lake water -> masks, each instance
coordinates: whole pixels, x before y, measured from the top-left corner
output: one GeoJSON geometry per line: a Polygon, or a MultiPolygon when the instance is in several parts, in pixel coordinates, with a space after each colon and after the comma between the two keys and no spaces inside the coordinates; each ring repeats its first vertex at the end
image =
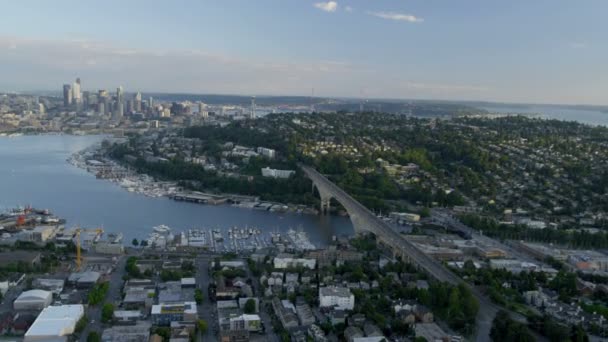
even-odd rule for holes
{"type": "Polygon", "coordinates": [[[102,225],[106,232],[123,232],[126,244],[134,238],[142,239],[150,233],[153,226],[164,224],[170,226],[175,232],[192,228],[227,229],[233,226],[244,227],[255,227],[267,232],[302,227],[308,234],[311,241],[317,245],[326,245],[334,235],[353,235],[353,228],[348,218],[285,213],[281,214],[226,206],[210,206],[174,201],[167,198],[151,198],[144,195],[131,193],[108,181],[98,179],[93,175],[66,162],[70,155],[102,140],[100,136],[84,136],[50,135],[44,136],[0,137],[0,210],[27,205],[41,209],[49,209],[56,215],[67,220],[67,226],[97,227],[102,225]]]}
{"type": "Polygon", "coordinates": [[[567,107],[548,105],[533,105],[507,106],[484,106],[479,108],[495,113],[508,113],[531,114],[538,114],[541,118],[554,119],[568,121],[575,121],[586,124],[608,126],[608,114],[599,110],[590,110],[567,107]]]}

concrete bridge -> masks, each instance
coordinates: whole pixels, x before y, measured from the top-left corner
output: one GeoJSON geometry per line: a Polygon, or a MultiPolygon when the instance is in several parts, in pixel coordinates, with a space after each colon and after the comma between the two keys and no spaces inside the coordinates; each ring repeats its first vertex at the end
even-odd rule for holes
{"type": "Polygon", "coordinates": [[[493,319],[500,308],[475,288],[463,282],[461,278],[442,265],[439,261],[425,254],[386,223],[332,182],[313,168],[303,165],[299,165],[302,170],[312,181],[320,196],[322,213],[328,211],[330,202],[332,198],[339,202],[346,210],[352,222],[356,234],[367,233],[373,233],[378,240],[392,249],[394,254],[422,269],[435,279],[455,285],[463,283],[469,287],[472,293],[479,300],[480,308],[477,318],[476,341],[490,341],[489,334],[493,319]]]}

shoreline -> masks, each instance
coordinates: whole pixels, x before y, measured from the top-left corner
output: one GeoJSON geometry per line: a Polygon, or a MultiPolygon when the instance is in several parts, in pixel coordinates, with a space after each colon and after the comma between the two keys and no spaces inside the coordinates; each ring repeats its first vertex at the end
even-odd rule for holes
{"type": "Polygon", "coordinates": [[[109,181],[129,192],[143,195],[154,198],[165,197],[177,201],[182,201],[207,205],[228,205],[238,208],[266,211],[280,213],[291,213],[311,215],[319,215],[317,209],[303,205],[292,205],[276,202],[260,200],[258,196],[254,196],[223,193],[219,194],[195,191],[183,188],[175,181],[160,181],[147,174],[140,174],[128,167],[124,166],[115,160],[107,157],[95,159],[94,157],[101,149],[101,141],[74,153],[66,160],[69,164],[93,174],[99,179],[109,181]]]}

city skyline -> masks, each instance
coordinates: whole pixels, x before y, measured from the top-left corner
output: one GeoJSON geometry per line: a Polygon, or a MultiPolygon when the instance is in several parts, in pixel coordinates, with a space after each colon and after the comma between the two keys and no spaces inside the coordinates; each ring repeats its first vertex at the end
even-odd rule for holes
{"type": "Polygon", "coordinates": [[[422,99],[606,105],[605,94],[608,90],[608,71],[603,62],[608,54],[602,35],[607,26],[601,18],[608,5],[599,1],[589,1],[582,6],[564,1],[510,2],[508,6],[477,1],[464,1],[457,4],[436,4],[420,1],[327,1],[313,1],[286,3],[273,1],[224,3],[187,1],[178,7],[168,4],[133,1],[126,4],[111,1],[101,4],[80,4],[66,1],[56,4],[34,1],[6,4],[8,18],[0,24],[0,71],[3,75],[0,88],[7,91],[52,90],[64,80],[79,76],[87,81],[88,88],[113,89],[117,84],[144,92],[258,95],[309,95],[311,87],[319,97],[422,99]],[[115,18],[110,25],[102,14],[115,7],[115,18]],[[20,21],[31,15],[30,26],[20,21]],[[31,14],[31,7],[40,9],[31,14]]]}

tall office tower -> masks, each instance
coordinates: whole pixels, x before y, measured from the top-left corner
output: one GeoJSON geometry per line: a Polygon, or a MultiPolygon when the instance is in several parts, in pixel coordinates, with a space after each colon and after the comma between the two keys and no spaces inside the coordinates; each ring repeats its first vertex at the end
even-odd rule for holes
{"type": "Polygon", "coordinates": [[[134,112],[135,108],[135,103],[134,99],[128,99],[126,103],[126,113],[128,114],[132,114],[134,112]]]}
{"type": "Polygon", "coordinates": [[[115,104],[115,109],[113,112],[112,118],[117,121],[123,120],[122,119],[124,115],[124,104],[117,101],[115,104]]]}
{"type": "Polygon", "coordinates": [[[87,99],[84,99],[87,101],[89,108],[93,107],[94,109],[98,102],[98,98],[97,94],[91,93],[90,92],[87,99]]]}
{"type": "Polygon", "coordinates": [[[200,101],[199,106],[198,113],[201,118],[206,119],[208,118],[208,113],[207,106],[205,103],[201,102],[200,101]]]}
{"type": "Polygon", "coordinates": [[[134,97],[134,108],[136,112],[141,112],[142,110],[142,96],[140,92],[137,92],[134,97]]]}
{"type": "Polygon", "coordinates": [[[154,105],[153,97],[149,97],[148,101],[148,105],[149,109],[153,109],[154,105]]]}
{"type": "Polygon", "coordinates": [[[38,106],[38,111],[40,115],[41,115],[45,114],[46,110],[44,105],[43,103],[39,103],[38,106]]]}
{"type": "Polygon", "coordinates": [[[72,88],[70,84],[64,84],[63,87],[63,98],[64,106],[67,107],[71,105],[72,103],[72,88]]]}
{"type": "Polygon", "coordinates": [[[255,96],[252,96],[251,100],[250,117],[252,119],[254,119],[256,116],[256,111],[255,96]]]}
{"type": "MultiPolygon", "coordinates": [[[[116,100],[118,104],[124,104],[124,94],[123,87],[121,86],[119,86],[116,91],[116,100]]],[[[118,107],[119,106],[115,107],[118,108],[118,107]]]]}
{"type": "Polygon", "coordinates": [[[104,105],[104,115],[109,116],[112,112],[112,102],[110,98],[109,97],[105,97],[103,101],[104,105]]]}
{"type": "Polygon", "coordinates": [[[110,100],[109,95],[107,91],[102,89],[98,91],[98,113],[104,115],[108,115],[110,112],[111,107],[110,106],[110,100]]]}
{"type": "Polygon", "coordinates": [[[81,103],[82,99],[81,88],[80,80],[81,79],[77,78],[76,82],[72,84],[73,100],[76,104],[81,103]]]}
{"type": "Polygon", "coordinates": [[[88,109],[90,104],[90,95],[91,95],[89,91],[84,91],[83,90],[82,95],[83,108],[88,109]]]}

